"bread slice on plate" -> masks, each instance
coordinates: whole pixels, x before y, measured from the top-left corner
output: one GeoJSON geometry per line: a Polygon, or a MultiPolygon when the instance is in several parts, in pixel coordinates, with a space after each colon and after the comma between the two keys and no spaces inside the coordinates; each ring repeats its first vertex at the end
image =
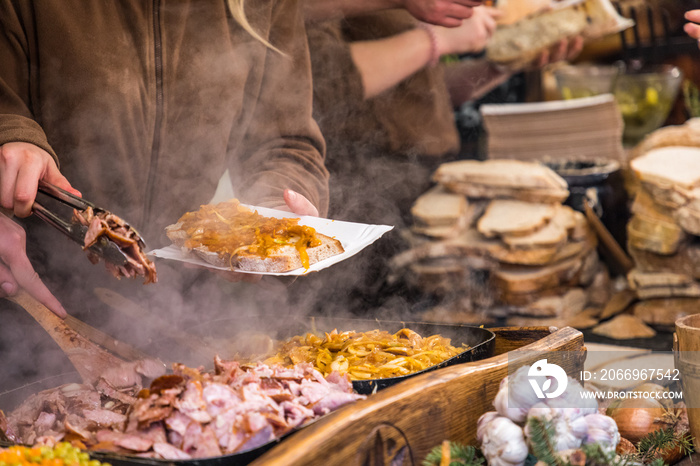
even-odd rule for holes
{"type": "Polygon", "coordinates": [[[279,273],[309,266],[330,257],[344,252],[342,244],[336,239],[319,233],[312,228],[298,224],[299,219],[265,217],[242,205],[235,199],[214,205],[201,206],[200,210],[184,214],[176,224],[166,227],[166,233],[173,244],[213,265],[219,267],[227,267],[238,271],[279,273]]]}

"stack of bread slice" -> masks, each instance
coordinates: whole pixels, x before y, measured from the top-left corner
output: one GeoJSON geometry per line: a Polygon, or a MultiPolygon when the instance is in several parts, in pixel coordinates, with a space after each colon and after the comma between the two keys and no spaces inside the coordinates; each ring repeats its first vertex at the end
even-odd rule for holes
{"type": "Polygon", "coordinates": [[[393,258],[392,264],[396,273],[422,292],[441,298],[441,309],[460,309],[458,319],[449,311],[442,317],[433,314],[423,317],[431,319],[469,321],[504,319],[511,325],[561,325],[581,316],[595,314],[588,308],[605,304],[609,280],[607,271],[598,260],[595,237],[582,214],[563,204],[569,195],[566,182],[551,169],[539,163],[500,159],[483,161],[466,160],[442,164],[434,173],[436,186],[416,200],[412,211],[416,226],[406,235],[413,247],[393,258]],[[455,302],[452,307],[444,303],[455,302]]]}
{"type": "Polygon", "coordinates": [[[632,216],[628,225],[628,249],[637,267],[628,275],[628,282],[641,301],[634,305],[634,313],[647,323],[672,327],[676,319],[686,314],[697,312],[700,304],[700,146],[665,145],[651,147],[630,162],[630,167],[636,178],[636,194],[632,207],[632,216]]]}

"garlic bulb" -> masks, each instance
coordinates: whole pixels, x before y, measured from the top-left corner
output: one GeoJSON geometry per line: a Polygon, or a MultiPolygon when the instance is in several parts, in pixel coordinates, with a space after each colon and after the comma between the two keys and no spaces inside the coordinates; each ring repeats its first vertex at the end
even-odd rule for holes
{"type": "Polygon", "coordinates": [[[618,431],[618,427],[614,419],[608,416],[596,413],[587,415],[583,418],[588,427],[587,433],[582,444],[592,444],[597,443],[606,451],[611,451],[615,450],[620,440],[620,435],[618,431]]]}
{"type": "MultiPolygon", "coordinates": [[[[580,409],[566,407],[566,404],[554,403],[550,399],[550,403],[539,403],[533,406],[528,414],[528,420],[531,418],[537,418],[551,423],[555,430],[553,441],[555,451],[561,451],[579,448],[587,434],[588,426],[581,413],[580,409]],[[550,406],[550,404],[557,404],[560,406],[550,406]]],[[[529,425],[525,426],[525,435],[530,439],[530,432],[529,425]]]]}
{"type": "Polygon", "coordinates": [[[528,373],[530,366],[522,366],[514,373],[506,377],[502,380],[497,394],[494,400],[493,405],[499,414],[517,423],[522,423],[527,419],[527,415],[531,407],[540,401],[530,385],[528,373]]]}
{"type": "Polygon", "coordinates": [[[476,434],[478,442],[480,443],[483,441],[483,437],[486,430],[486,427],[491,421],[499,416],[498,412],[491,411],[484,414],[478,419],[477,426],[477,432],[476,434]]]}
{"type": "Polygon", "coordinates": [[[580,385],[580,383],[574,379],[569,377],[566,391],[560,397],[545,400],[548,405],[555,407],[565,408],[569,410],[569,416],[583,416],[598,413],[598,402],[589,390],[580,385]]]}
{"type": "Polygon", "coordinates": [[[477,430],[477,436],[481,444],[481,449],[489,465],[494,466],[523,466],[528,454],[528,448],[521,428],[508,418],[499,416],[493,412],[488,412],[480,418],[477,430]]]}

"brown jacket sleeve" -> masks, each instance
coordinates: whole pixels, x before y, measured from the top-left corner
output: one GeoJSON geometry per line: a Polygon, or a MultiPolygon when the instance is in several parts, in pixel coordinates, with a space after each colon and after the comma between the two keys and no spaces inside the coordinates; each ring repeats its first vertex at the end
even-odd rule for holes
{"type": "MultiPolygon", "coordinates": [[[[265,61],[265,67],[253,115],[243,143],[235,149],[236,153],[231,170],[233,184],[236,195],[245,201],[264,206],[280,205],[283,189],[288,188],[303,194],[318,208],[320,215],[325,216],[328,210],[328,173],[324,165],[325,145],[321,132],[312,117],[312,95],[310,62],[303,20],[299,3],[295,0],[278,1],[273,10],[268,40],[284,54],[268,49],[265,61]]],[[[256,16],[255,5],[251,1],[249,13],[253,26],[256,16]]]]}
{"type": "Polygon", "coordinates": [[[27,31],[20,25],[20,15],[30,14],[26,11],[19,11],[15,8],[14,3],[8,0],[0,0],[0,146],[10,142],[26,142],[31,143],[47,151],[58,162],[55,152],[48,143],[46,135],[35,119],[30,107],[31,97],[29,86],[29,68],[28,45],[26,37],[32,31],[27,31]]]}

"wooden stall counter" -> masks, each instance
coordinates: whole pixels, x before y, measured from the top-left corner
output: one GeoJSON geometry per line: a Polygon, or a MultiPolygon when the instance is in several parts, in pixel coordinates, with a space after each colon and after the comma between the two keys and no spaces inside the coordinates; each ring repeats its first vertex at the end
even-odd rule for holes
{"type": "Polygon", "coordinates": [[[490,329],[496,334],[495,356],[485,360],[448,367],[417,376],[372,395],[366,399],[340,409],[296,433],[251,464],[257,466],[280,465],[288,466],[331,465],[354,466],[419,465],[432,448],[447,440],[476,445],[476,422],[483,413],[494,410],[492,404],[502,379],[508,375],[509,365],[519,366],[533,363],[542,358],[545,351],[548,362],[558,364],[572,377],[579,379],[586,355],[582,333],[572,328],[519,327],[490,329]]]}

